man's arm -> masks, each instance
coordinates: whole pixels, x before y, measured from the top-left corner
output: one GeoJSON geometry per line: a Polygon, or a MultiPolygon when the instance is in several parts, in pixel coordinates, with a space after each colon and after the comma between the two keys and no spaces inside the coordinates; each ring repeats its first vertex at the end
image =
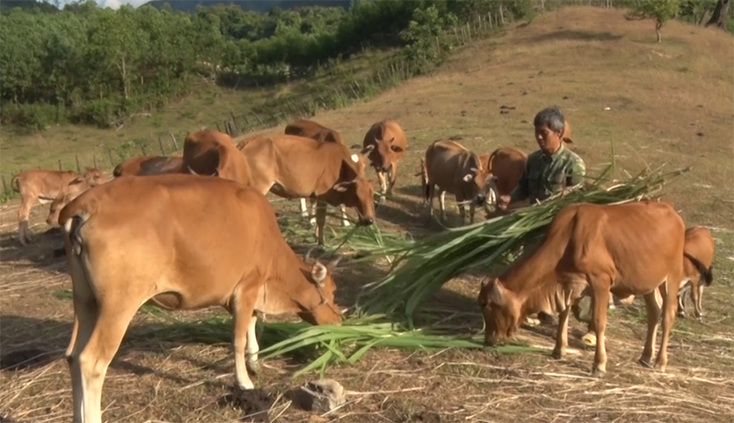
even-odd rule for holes
{"type": "Polygon", "coordinates": [[[507,210],[516,208],[522,206],[521,201],[527,197],[528,193],[528,189],[527,184],[528,180],[527,175],[527,164],[520,178],[516,187],[512,191],[509,196],[502,196],[497,200],[498,209],[503,210],[507,210]]]}

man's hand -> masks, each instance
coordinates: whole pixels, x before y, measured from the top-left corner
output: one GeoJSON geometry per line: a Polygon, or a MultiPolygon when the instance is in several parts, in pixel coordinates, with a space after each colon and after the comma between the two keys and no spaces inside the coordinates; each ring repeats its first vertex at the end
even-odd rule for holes
{"type": "Polygon", "coordinates": [[[497,200],[497,207],[501,210],[506,210],[509,204],[511,199],[509,195],[501,195],[497,200]]]}

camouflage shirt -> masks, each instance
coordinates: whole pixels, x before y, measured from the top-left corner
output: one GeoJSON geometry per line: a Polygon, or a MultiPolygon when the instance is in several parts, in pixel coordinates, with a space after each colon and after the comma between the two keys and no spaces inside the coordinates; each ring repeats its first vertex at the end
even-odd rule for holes
{"type": "Polygon", "coordinates": [[[582,182],[585,174],[585,163],[577,154],[562,145],[560,149],[550,156],[546,155],[542,150],[535,151],[528,156],[526,167],[516,187],[511,194],[511,202],[527,199],[534,205],[536,199],[541,202],[554,194],[559,192],[565,187],[570,187],[582,182]]]}

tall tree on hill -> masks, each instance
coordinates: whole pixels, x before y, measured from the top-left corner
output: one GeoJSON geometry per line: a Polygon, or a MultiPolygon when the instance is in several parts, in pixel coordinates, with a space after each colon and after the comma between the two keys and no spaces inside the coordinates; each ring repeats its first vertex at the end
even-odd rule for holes
{"type": "Polygon", "coordinates": [[[657,38],[657,42],[662,42],[661,31],[664,24],[676,16],[680,8],[680,0],[645,0],[636,4],[625,16],[627,20],[640,20],[651,19],[655,21],[655,27],[657,38]]]}
{"type": "Polygon", "coordinates": [[[715,8],[711,18],[706,24],[707,27],[713,25],[718,27],[722,29],[726,29],[727,25],[729,7],[731,2],[730,0],[718,0],[715,8]]]}

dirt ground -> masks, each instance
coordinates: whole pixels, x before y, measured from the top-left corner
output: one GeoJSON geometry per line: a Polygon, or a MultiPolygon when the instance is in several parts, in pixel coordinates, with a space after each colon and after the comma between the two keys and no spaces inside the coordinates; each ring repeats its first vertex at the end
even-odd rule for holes
{"type": "MultiPolygon", "coordinates": [[[[425,225],[426,210],[419,197],[418,162],[427,145],[435,139],[459,136],[467,147],[483,153],[505,144],[532,151],[532,117],[548,104],[559,104],[572,124],[574,148],[588,163],[591,172],[610,159],[610,144],[613,140],[621,169],[636,173],[648,162],[652,168],[665,163],[671,169],[690,165],[693,169],[668,188],[666,198],[675,202],[688,225],[707,225],[717,242],[713,284],[703,296],[704,318],[676,319],[669,347],[669,366],[665,374],[638,366],[646,329],[643,300],[610,311],[607,339],[608,373],[603,380],[589,377],[594,353],[578,340],[584,326],[571,318],[570,352],[565,359],[551,359],[553,327],[523,328],[518,338],[548,349],[541,353],[504,356],[485,351],[450,349],[423,351],[373,350],[354,365],[328,368],[325,376],[340,381],[349,392],[347,405],[328,414],[299,411],[288,398],[287,391],[319,375],[291,376],[307,362],[295,357],[263,361],[262,373],[253,379],[259,389],[247,395],[234,391],[234,361],[229,343],[190,343],[175,332],[153,337],[151,331],[172,326],[171,319],[190,321],[227,315],[222,309],[160,314],[140,310],[106,376],[101,405],[105,422],[210,422],[214,421],[351,422],[730,422],[734,417],[734,285],[734,272],[732,122],[734,95],[733,38],[719,32],[673,22],[664,28],[664,42],[656,45],[652,22],[625,22],[622,12],[587,8],[571,8],[540,17],[497,38],[481,41],[460,50],[433,76],[411,81],[366,103],[317,115],[315,119],[342,132],[349,145],[360,141],[370,124],[388,116],[399,121],[409,136],[408,152],[399,166],[395,196],[378,209],[378,224],[383,231],[408,231],[416,237],[437,229],[425,225]]],[[[34,207],[31,224],[37,241],[23,248],[16,239],[18,200],[0,205],[0,421],[31,422],[67,421],[71,419],[71,391],[69,374],[63,355],[69,339],[73,313],[65,258],[53,258],[52,249],[61,241],[57,232],[44,233],[48,205],[34,207]]],[[[480,281],[472,276],[453,279],[433,303],[435,312],[448,316],[462,311],[463,330],[470,334],[482,330],[482,320],[475,299],[480,281]]],[[[383,277],[385,265],[352,263],[346,259],[336,273],[339,302],[348,305],[360,285],[383,277]]],[[[275,201],[282,215],[296,215],[297,201],[275,201]]],[[[446,196],[450,220],[457,215],[451,196],[446,196]]]]}

